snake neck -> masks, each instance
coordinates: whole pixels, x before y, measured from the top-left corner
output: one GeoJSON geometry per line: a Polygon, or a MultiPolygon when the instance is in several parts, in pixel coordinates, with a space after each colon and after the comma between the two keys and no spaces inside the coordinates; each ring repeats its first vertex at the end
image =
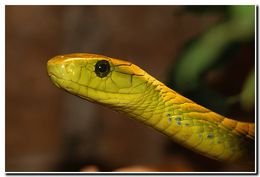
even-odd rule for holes
{"type": "MultiPolygon", "coordinates": [[[[146,91],[141,95],[120,107],[114,107],[114,109],[127,114],[131,117],[148,125],[167,135],[177,142],[195,151],[203,154],[211,158],[226,161],[235,161],[248,156],[248,146],[251,147],[254,137],[254,124],[246,123],[232,120],[211,111],[195,103],[172,90],[160,82],[152,78],[148,81],[146,91]]],[[[250,148],[250,152],[254,152],[254,149],[250,148]]]]}

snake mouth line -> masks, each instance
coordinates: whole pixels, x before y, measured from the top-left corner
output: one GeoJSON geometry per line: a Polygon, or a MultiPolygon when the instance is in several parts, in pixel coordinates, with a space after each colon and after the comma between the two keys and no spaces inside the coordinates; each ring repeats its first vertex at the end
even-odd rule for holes
{"type": "Polygon", "coordinates": [[[53,74],[49,73],[48,74],[49,76],[55,85],[56,86],[59,88],[61,88],[61,85],[57,82],[56,81],[60,79],[61,78],[59,78],[53,74]]]}
{"type": "Polygon", "coordinates": [[[56,81],[56,80],[67,81],[74,83],[82,87],[84,87],[88,89],[94,90],[102,93],[116,94],[125,95],[130,95],[128,94],[134,95],[138,95],[143,94],[143,92],[139,93],[122,93],[116,92],[106,91],[90,87],[79,83],[71,80],[64,79],[59,77],[54,74],[50,73],[47,74],[52,78],[53,81],[54,79],[54,82],[53,82],[57,87],[66,89],[70,90],[72,90],[68,88],[61,85],[57,82],[56,81]]]}

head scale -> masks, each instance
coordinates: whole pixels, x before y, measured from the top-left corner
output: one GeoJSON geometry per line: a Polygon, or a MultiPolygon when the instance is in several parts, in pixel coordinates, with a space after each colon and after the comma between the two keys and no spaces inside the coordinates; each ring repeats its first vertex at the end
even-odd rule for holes
{"type": "Polygon", "coordinates": [[[51,78],[54,84],[59,87],[64,89],[69,92],[73,94],[94,102],[98,102],[102,104],[108,104],[114,106],[119,106],[133,101],[137,99],[145,92],[147,85],[149,75],[141,69],[135,65],[128,62],[99,55],[95,55],[83,53],[78,53],[74,54],[63,55],[57,56],[48,61],[47,66],[48,74],[51,78]]]}

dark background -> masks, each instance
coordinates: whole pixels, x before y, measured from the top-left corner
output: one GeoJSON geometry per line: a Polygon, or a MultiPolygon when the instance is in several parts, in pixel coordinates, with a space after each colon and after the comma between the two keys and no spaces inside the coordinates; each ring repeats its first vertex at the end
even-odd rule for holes
{"type": "MultiPolygon", "coordinates": [[[[169,78],[169,71],[176,62],[176,59],[184,49],[185,44],[194,38],[200,36],[204,31],[225,17],[220,11],[214,10],[207,13],[196,13],[190,10],[193,7],[177,6],[6,6],[6,161],[6,171],[77,171],[90,165],[94,165],[102,171],[111,171],[124,167],[140,165],[157,167],[167,171],[229,171],[252,170],[252,166],[240,166],[233,164],[224,164],[199,155],[176,144],[161,134],[135,121],[129,119],[125,116],[98,105],[93,104],[76,97],[56,88],[47,76],[46,63],[50,58],[56,55],[77,52],[95,53],[131,61],[136,64],[161,81],[166,83],[169,78]]],[[[240,90],[241,78],[245,78],[249,68],[254,65],[254,41],[242,46],[242,54],[237,50],[237,59],[235,63],[230,63],[228,69],[209,76],[218,82],[215,86],[224,94],[232,95],[234,91],[240,90]],[[233,70],[236,65],[239,70],[233,70]]],[[[248,121],[253,121],[252,117],[247,119],[248,115],[253,115],[253,110],[245,112],[237,106],[228,114],[243,115],[248,121]]]]}

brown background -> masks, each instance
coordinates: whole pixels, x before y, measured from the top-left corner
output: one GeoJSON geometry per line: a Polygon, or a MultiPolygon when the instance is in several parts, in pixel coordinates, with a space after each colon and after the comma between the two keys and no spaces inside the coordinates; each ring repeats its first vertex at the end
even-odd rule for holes
{"type": "Polygon", "coordinates": [[[223,15],[216,13],[210,13],[198,15],[188,11],[182,6],[75,6],[6,6],[6,171],[78,171],[85,166],[96,165],[102,170],[112,170],[122,167],[137,165],[143,165],[164,166],[167,170],[178,171],[188,171],[237,170],[237,167],[220,163],[201,156],[175,144],[171,151],[167,147],[171,143],[169,139],[153,130],[127,118],[123,115],[97,105],[87,102],[56,88],[51,82],[46,73],[46,61],[55,55],[76,52],[95,53],[128,60],[140,66],[149,73],[164,82],[167,78],[167,71],[174,62],[186,42],[200,34],[211,25],[219,21],[223,15]]]}

